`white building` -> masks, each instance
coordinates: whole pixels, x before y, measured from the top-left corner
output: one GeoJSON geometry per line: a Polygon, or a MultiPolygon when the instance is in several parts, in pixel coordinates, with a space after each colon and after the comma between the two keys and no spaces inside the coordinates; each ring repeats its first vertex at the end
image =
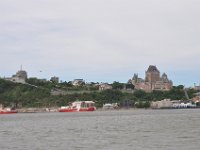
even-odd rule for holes
{"type": "Polygon", "coordinates": [[[173,104],[171,100],[169,99],[164,99],[164,100],[153,102],[151,104],[151,108],[157,109],[164,108],[169,108],[173,106],[173,104]]]}
{"type": "Polygon", "coordinates": [[[72,85],[76,86],[80,86],[85,84],[85,81],[82,79],[74,79],[72,83],[72,85]]]}
{"type": "Polygon", "coordinates": [[[24,83],[22,84],[26,83],[26,80],[28,76],[27,77],[27,72],[23,70],[19,70],[16,74],[9,78],[5,78],[5,80],[7,80],[18,83],[24,83]]]}

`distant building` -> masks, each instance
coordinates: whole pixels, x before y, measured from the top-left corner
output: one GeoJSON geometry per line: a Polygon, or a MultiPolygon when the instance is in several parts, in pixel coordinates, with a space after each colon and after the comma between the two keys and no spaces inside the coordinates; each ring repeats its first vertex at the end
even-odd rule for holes
{"type": "Polygon", "coordinates": [[[75,79],[72,81],[72,85],[77,86],[85,85],[85,81],[82,79],[75,79]]]}
{"type": "Polygon", "coordinates": [[[26,83],[26,79],[28,78],[27,72],[21,69],[22,70],[17,71],[17,73],[11,77],[9,78],[4,78],[7,80],[18,83],[26,83]]]}
{"type": "Polygon", "coordinates": [[[99,90],[101,91],[105,90],[112,89],[112,86],[107,83],[101,83],[99,86],[99,90]]]}
{"type": "Polygon", "coordinates": [[[198,86],[194,86],[194,90],[200,90],[200,85],[198,86]]]}
{"type": "Polygon", "coordinates": [[[134,74],[133,78],[130,81],[129,79],[129,83],[131,82],[135,87],[135,89],[139,89],[143,90],[147,92],[150,92],[154,90],[168,90],[172,89],[173,84],[171,80],[168,79],[167,74],[163,73],[161,77],[160,76],[160,72],[157,68],[156,66],[150,65],[146,72],[145,73],[145,79],[139,78],[137,74],[134,74]]]}
{"type": "Polygon", "coordinates": [[[59,77],[54,77],[56,76],[52,77],[51,77],[50,81],[57,83],[59,83],[59,77]]]}
{"type": "Polygon", "coordinates": [[[200,95],[193,97],[192,100],[194,103],[200,102],[200,95]]]}

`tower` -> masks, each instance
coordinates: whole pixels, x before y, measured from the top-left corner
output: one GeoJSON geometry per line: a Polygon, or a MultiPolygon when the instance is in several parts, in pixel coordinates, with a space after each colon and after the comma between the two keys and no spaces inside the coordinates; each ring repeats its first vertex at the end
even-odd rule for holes
{"type": "Polygon", "coordinates": [[[146,72],[146,79],[145,77],[146,82],[155,83],[155,82],[160,80],[160,72],[157,68],[156,66],[150,65],[147,71],[146,72]]]}

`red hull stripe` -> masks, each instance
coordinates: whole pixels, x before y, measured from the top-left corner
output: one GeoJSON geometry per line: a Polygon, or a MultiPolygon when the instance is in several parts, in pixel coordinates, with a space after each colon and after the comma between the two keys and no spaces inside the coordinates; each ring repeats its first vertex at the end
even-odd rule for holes
{"type": "Polygon", "coordinates": [[[18,112],[16,112],[0,112],[0,114],[14,114],[18,112]]]}
{"type": "Polygon", "coordinates": [[[60,109],[59,112],[80,112],[93,111],[96,109],[92,107],[93,108],[82,108],[78,111],[77,109],[60,109]]]}

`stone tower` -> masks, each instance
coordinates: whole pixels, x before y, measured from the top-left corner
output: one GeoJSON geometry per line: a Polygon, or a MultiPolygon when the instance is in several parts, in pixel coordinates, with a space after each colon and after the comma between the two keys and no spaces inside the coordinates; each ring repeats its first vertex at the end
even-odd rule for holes
{"type": "Polygon", "coordinates": [[[155,83],[155,82],[160,80],[160,72],[157,68],[156,66],[150,65],[147,71],[146,72],[146,79],[145,77],[146,82],[155,83]]]}

